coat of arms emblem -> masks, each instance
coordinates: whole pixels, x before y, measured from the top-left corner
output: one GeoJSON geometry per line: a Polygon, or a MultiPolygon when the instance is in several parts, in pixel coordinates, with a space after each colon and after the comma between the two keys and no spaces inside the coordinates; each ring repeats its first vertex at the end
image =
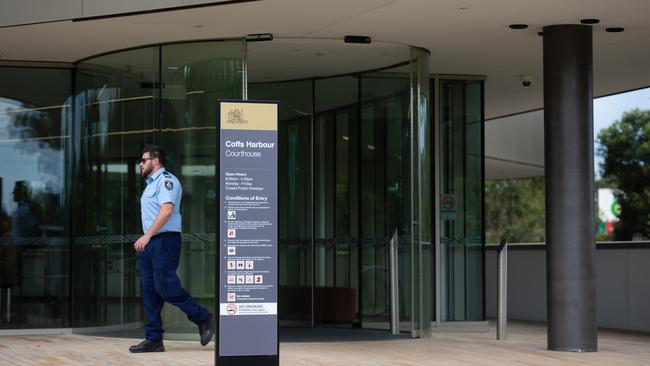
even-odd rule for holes
{"type": "Polygon", "coordinates": [[[243,117],[243,109],[238,109],[237,108],[230,110],[228,113],[228,118],[226,122],[232,124],[244,124],[248,122],[243,117]]]}

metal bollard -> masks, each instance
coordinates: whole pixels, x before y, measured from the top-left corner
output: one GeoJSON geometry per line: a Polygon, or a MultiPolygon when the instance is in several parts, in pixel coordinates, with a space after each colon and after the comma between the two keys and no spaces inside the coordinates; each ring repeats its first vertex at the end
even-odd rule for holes
{"type": "Polygon", "coordinates": [[[391,319],[390,324],[390,333],[396,335],[400,333],[399,320],[399,299],[398,262],[398,239],[397,229],[395,229],[394,234],[390,240],[389,245],[389,266],[390,288],[391,319]]]}
{"type": "Polygon", "coordinates": [[[497,290],[497,327],[496,331],[497,335],[497,340],[507,340],[507,241],[505,239],[501,241],[497,251],[497,265],[498,269],[497,290]]]}

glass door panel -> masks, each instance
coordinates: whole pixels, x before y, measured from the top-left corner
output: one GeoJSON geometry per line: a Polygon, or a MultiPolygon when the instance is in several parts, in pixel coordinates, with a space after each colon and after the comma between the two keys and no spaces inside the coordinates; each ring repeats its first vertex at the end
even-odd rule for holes
{"type": "Polygon", "coordinates": [[[361,231],[363,247],[362,254],[363,302],[363,328],[390,329],[389,242],[395,232],[399,241],[399,286],[400,320],[409,321],[410,291],[409,285],[410,273],[410,253],[408,249],[410,212],[408,149],[410,145],[408,132],[410,88],[408,74],[386,72],[363,75],[361,80],[361,171],[361,231]]]}
{"type": "MultiPolygon", "coordinates": [[[[430,159],[428,148],[422,148],[417,136],[428,128],[428,99],[422,97],[420,86],[428,83],[428,57],[424,51],[399,47],[403,60],[398,66],[341,76],[262,82],[272,78],[267,69],[268,65],[256,64],[249,69],[249,94],[250,99],[275,100],[280,102],[280,305],[281,325],[304,325],[308,319],[315,326],[360,327],[386,330],[390,327],[389,242],[395,232],[398,244],[400,328],[418,336],[428,316],[421,315],[424,308],[430,314],[430,305],[422,306],[422,296],[430,296],[430,280],[423,280],[423,251],[420,237],[428,239],[430,257],[430,223],[421,228],[414,224],[421,215],[413,201],[420,198],[422,187],[429,189],[431,185],[419,184],[419,179],[431,179],[418,174],[421,159],[430,159]]],[[[301,48],[295,46],[293,56],[300,57],[301,48]]],[[[265,46],[261,45],[254,50],[261,53],[265,46]]],[[[377,49],[379,56],[386,56],[385,51],[377,49]]]]}
{"type": "Polygon", "coordinates": [[[312,326],[313,273],[312,197],[312,154],[311,150],[312,128],[312,80],[304,80],[293,82],[263,83],[250,83],[248,90],[249,98],[253,100],[275,100],[279,101],[279,224],[279,258],[280,262],[279,283],[279,294],[280,298],[279,311],[280,324],[284,326],[312,326]]]}
{"type": "Polygon", "coordinates": [[[358,195],[356,194],[359,178],[357,170],[358,162],[358,78],[351,76],[315,80],[315,153],[314,157],[315,207],[315,250],[314,323],[320,325],[347,325],[358,324],[359,318],[358,304],[359,300],[358,251],[358,195]]]}
{"type": "Polygon", "coordinates": [[[139,198],[142,187],[137,161],[145,141],[152,138],[156,109],[154,100],[159,82],[156,70],[159,57],[159,47],[150,47],[97,57],[80,63],[77,70],[75,90],[75,133],[79,142],[74,181],[74,227],[75,238],[72,255],[75,303],[73,327],[115,325],[139,322],[144,319],[141,304],[136,258],[132,245],[142,231],[139,214],[139,198]]]}
{"type": "MultiPolygon", "coordinates": [[[[216,246],[214,235],[217,211],[214,203],[215,153],[218,149],[216,142],[216,100],[221,99],[237,99],[243,97],[242,79],[244,52],[244,44],[237,39],[219,42],[194,42],[161,46],[160,75],[162,88],[157,96],[161,119],[155,123],[161,132],[154,135],[154,141],[167,149],[167,169],[180,178],[183,188],[183,199],[180,207],[183,223],[183,243],[179,267],[177,273],[184,287],[198,303],[210,310],[214,305],[215,287],[214,281],[216,246]]],[[[162,314],[167,333],[195,333],[195,325],[187,320],[185,314],[174,306],[164,306],[162,314]]]]}
{"type": "Polygon", "coordinates": [[[459,210],[452,212],[442,211],[440,219],[441,236],[441,321],[484,321],[483,287],[484,233],[482,222],[483,188],[482,166],[483,156],[483,127],[482,104],[483,82],[479,80],[440,80],[441,128],[441,156],[440,169],[441,195],[453,197],[459,210]]]}

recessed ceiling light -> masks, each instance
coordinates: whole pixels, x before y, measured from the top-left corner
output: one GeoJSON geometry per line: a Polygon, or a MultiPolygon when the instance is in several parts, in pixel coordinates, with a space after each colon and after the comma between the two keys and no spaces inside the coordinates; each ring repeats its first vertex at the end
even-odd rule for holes
{"type": "Polygon", "coordinates": [[[248,34],[246,37],[246,41],[249,42],[268,41],[272,41],[273,39],[273,34],[269,33],[260,33],[256,34],[248,34]]]}
{"type": "Polygon", "coordinates": [[[595,18],[585,18],[587,19],[582,19],[579,21],[583,24],[596,24],[600,23],[600,20],[595,18]]]}
{"type": "Polygon", "coordinates": [[[513,24],[509,25],[509,28],[514,29],[527,29],[528,27],[528,25],[526,24],[513,24]]]}
{"type": "Polygon", "coordinates": [[[370,44],[371,42],[371,37],[369,36],[363,36],[347,35],[343,38],[345,43],[366,44],[370,44]]]}
{"type": "Polygon", "coordinates": [[[615,33],[623,32],[624,30],[624,28],[622,27],[609,27],[611,28],[606,28],[606,32],[615,33]]]}

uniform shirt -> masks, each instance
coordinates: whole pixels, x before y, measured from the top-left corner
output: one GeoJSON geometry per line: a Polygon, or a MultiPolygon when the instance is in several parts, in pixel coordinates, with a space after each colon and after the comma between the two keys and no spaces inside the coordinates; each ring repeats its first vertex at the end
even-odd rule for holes
{"type": "Polygon", "coordinates": [[[167,222],[156,234],[164,232],[181,232],[181,222],[180,207],[182,195],[182,188],[179,180],[173,175],[165,170],[165,168],[161,168],[152,175],[146,179],[146,187],[141,197],[141,211],[143,232],[146,233],[153,224],[161,206],[166,203],[172,203],[174,207],[171,215],[167,222]]]}

